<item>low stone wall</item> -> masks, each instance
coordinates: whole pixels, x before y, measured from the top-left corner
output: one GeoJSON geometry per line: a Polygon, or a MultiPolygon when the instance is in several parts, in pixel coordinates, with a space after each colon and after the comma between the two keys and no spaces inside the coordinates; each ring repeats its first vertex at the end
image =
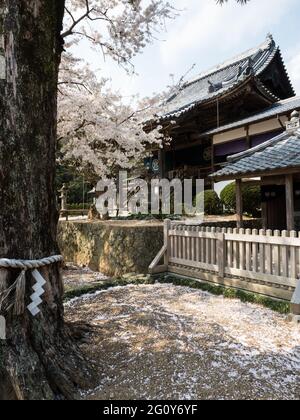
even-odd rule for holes
{"type": "Polygon", "coordinates": [[[127,273],[148,273],[148,267],[163,245],[163,223],[134,222],[116,222],[60,221],[58,230],[59,244],[66,261],[75,263],[80,265],[84,265],[101,272],[108,276],[121,276],[127,273]]]}

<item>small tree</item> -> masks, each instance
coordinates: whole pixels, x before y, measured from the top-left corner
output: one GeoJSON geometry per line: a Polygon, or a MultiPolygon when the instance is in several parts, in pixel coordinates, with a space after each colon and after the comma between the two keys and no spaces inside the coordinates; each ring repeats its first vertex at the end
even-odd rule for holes
{"type": "MultiPolygon", "coordinates": [[[[259,186],[249,185],[245,183],[242,187],[243,208],[244,212],[254,217],[258,217],[260,213],[261,203],[261,192],[259,186]]],[[[235,182],[229,184],[222,190],[221,195],[221,200],[225,208],[225,211],[229,213],[236,213],[236,186],[235,182]]]]}
{"type": "Polygon", "coordinates": [[[222,204],[220,199],[217,193],[213,190],[206,190],[200,194],[195,198],[196,202],[198,200],[203,200],[204,198],[204,211],[206,215],[218,215],[222,214],[222,204]]]}

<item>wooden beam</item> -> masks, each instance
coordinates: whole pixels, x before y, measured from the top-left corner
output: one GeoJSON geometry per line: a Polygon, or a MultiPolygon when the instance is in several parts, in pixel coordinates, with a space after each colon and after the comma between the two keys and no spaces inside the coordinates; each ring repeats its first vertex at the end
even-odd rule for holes
{"type": "Polygon", "coordinates": [[[261,181],[261,185],[265,186],[269,185],[281,185],[281,186],[285,185],[285,176],[272,176],[274,177],[269,176],[271,177],[262,178],[261,181]]]}
{"type": "Polygon", "coordinates": [[[236,202],[237,222],[237,228],[239,228],[239,229],[243,227],[243,209],[242,190],[242,181],[241,179],[237,179],[236,182],[236,202]]]}
{"type": "Polygon", "coordinates": [[[222,286],[244,290],[272,297],[276,299],[284,300],[290,302],[293,295],[293,291],[282,289],[284,288],[273,287],[266,283],[264,284],[260,284],[247,281],[241,279],[226,277],[224,279],[220,278],[217,274],[213,274],[205,272],[193,270],[183,267],[169,266],[168,272],[189,278],[197,279],[217,284],[222,286]]]}
{"type": "Polygon", "coordinates": [[[285,176],[285,180],[286,178],[286,203],[287,223],[287,230],[292,232],[295,228],[295,222],[294,201],[294,187],[293,189],[294,184],[293,180],[293,176],[294,175],[290,174],[285,176]]]}
{"type": "MultiPolygon", "coordinates": [[[[149,267],[149,273],[151,274],[155,274],[153,273],[158,271],[155,271],[158,266],[161,267],[165,267],[163,266],[159,266],[159,264],[162,258],[164,258],[165,254],[167,251],[167,247],[168,246],[164,245],[158,254],[152,262],[149,267]]],[[[166,270],[163,271],[167,271],[167,268],[166,270]]]]}

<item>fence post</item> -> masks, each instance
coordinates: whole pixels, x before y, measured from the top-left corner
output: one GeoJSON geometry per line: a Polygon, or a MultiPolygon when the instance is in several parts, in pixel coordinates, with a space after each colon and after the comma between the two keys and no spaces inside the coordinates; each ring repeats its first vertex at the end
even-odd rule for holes
{"type": "Polygon", "coordinates": [[[300,280],[298,280],[297,284],[296,289],[292,298],[291,303],[291,319],[297,321],[295,322],[300,322],[300,280]]]}
{"type": "Polygon", "coordinates": [[[225,235],[224,233],[220,233],[219,235],[218,233],[217,250],[217,260],[219,271],[219,276],[220,278],[224,278],[225,276],[226,256],[226,248],[225,235]]]}
{"type": "Polygon", "coordinates": [[[171,220],[167,219],[164,222],[164,244],[165,244],[167,248],[164,258],[164,265],[168,266],[169,265],[170,249],[170,242],[169,233],[171,226],[171,220]]]}

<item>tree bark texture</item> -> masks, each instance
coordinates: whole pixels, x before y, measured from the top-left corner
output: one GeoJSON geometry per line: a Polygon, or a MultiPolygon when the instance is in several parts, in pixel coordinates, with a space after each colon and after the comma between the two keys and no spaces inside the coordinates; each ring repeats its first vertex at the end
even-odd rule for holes
{"type": "MultiPolygon", "coordinates": [[[[56,195],[54,183],[55,169],[58,70],[62,48],[60,34],[62,27],[64,0],[0,0],[0,32],[2,40],[0,44],[0,54],[5,62],[5,77],[0,80],[0,258],[37,259],[59,253],[56,237],[58,215],[56,207],[56,195]]],[[[47,281],[40,314],[34,319],[28,311],[21,316],[14,316],[12,312],[5,314],[7,325],[7,341],[0,341],[0,399],[50,399],[63,397],[71,399],[75,397],[77,386],[85,386],[89,379],[88,372],[75,368],[83,361],[64,326],[63,317],[61,269],[57,264],[43,269],[41,273],[47,281]]],[[[0,290],[12,284],[19,272],[0,270],[0,290]]],[[[30,303],[33,282],[28,274],[26,290],[26,305],[30,303]]]]}

